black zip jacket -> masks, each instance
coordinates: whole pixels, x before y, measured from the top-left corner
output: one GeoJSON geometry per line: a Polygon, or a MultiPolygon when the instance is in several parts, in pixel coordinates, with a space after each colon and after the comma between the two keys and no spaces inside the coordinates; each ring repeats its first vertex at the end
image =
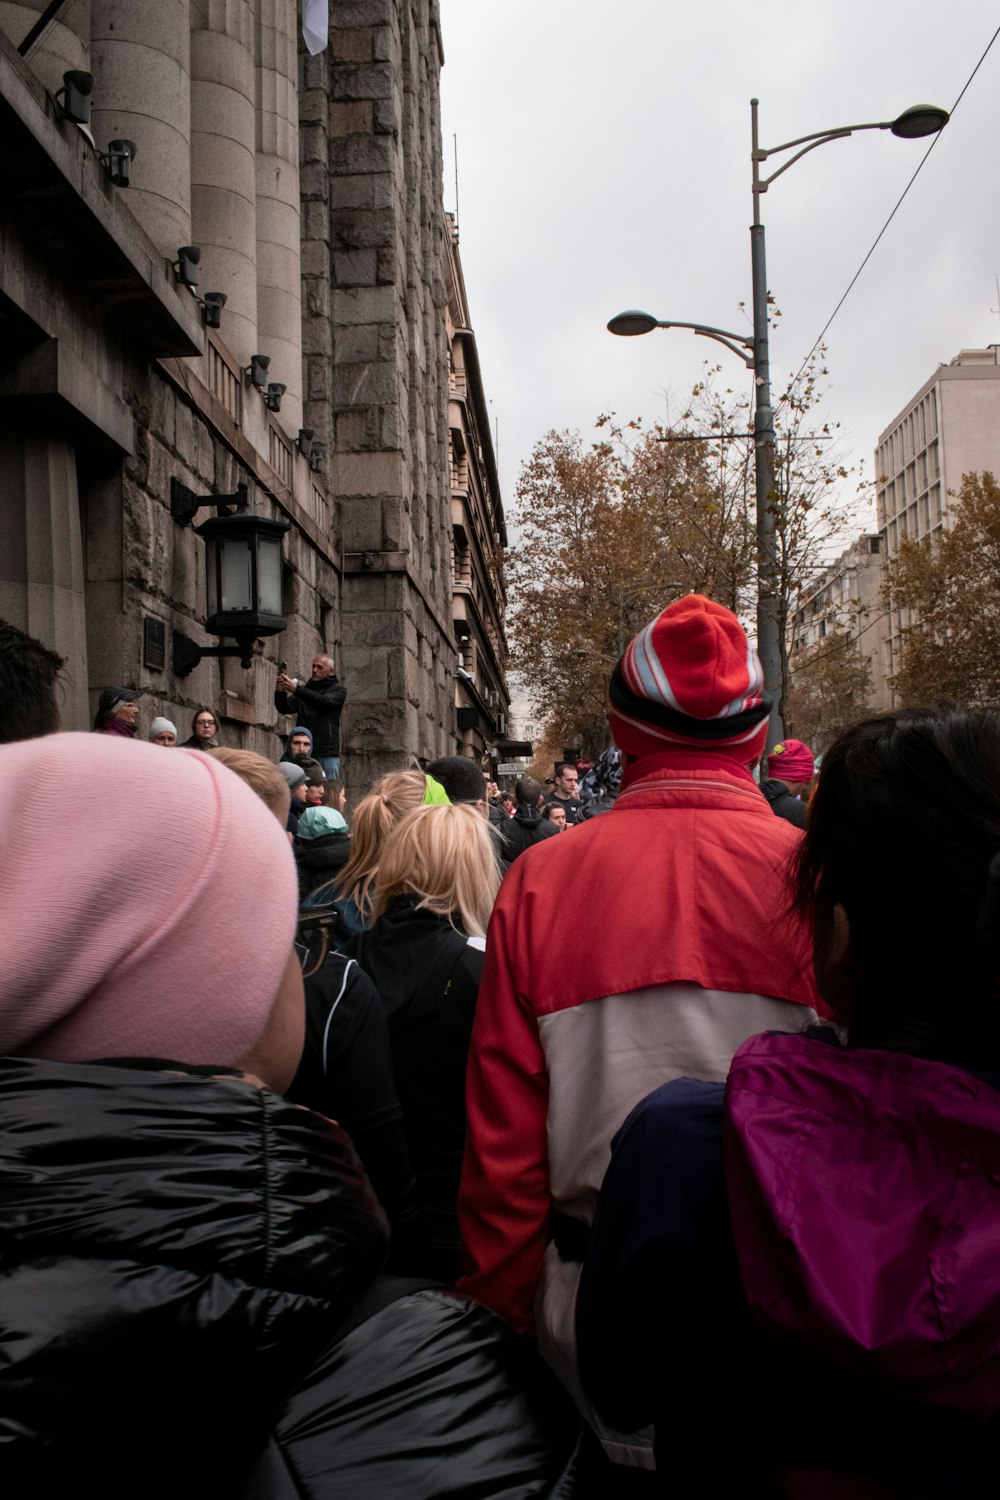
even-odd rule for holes
{"type": "Polygon", "coordinates": [[[470,1496],[568,1496],[567,1462],[576,1433],[559,1396],[529,1350],[491,1314],[448,1293],[376,1281],[386,1245],[386,1226],[346,1135],[327,1120],[248,1083],[177,1065],[68,1064],[10,1057],[0,1060],[0,1487],[6,1500],[95,1492],[105,1500],[396,1500],[454,1500],[470,1496]]]}

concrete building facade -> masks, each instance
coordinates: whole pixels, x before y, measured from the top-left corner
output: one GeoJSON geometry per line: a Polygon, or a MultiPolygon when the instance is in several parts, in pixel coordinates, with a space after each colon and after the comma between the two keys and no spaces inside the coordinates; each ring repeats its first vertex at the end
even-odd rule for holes
{"type": "Polygon", "coordinates": [[[226,742],[275,753],[273,687],[278,660],[303,673],[316,650],[329,649],[349,692],[343,739],[353,790],[408,757],[452,752],[466,741],[456,725],[447,284],[450,249],[442,208],[438,78],[443,59],[436,0],[347,0],[331,8],[330,47],[314,58],[300,47],[298,0],[84,0],[59,12],[22,56],[18,50],[46,7],[42,0],[0,0],[0,159],[4,175],[0,324],[7,339],[0,435],[7,481],[0,496],[0,613],[68,658],[64,727],[86,728],[101,687],[119,683],[148,689],[143,711],[167,713],[183,731],[199,703],[218,709],[226,742]],[[205,543],[170,517],[171,481],[224,496],[247,483],[254,512],[291,523],[283,548],[284,635],[259,642],[248,672],[234,660],[204,660],[183,678],[172,669],[172,632],[206,645],[205,543]],[[69,67],[94,75],[90,127],[66,119],[58,95],[69,67]],[[100,155],[121,140],[137,143],[127,186],[114,184],[100,155]],[[184,285],[181,247],[198,246],[197,286],[184,285]],[[220,328],[207,327],[205,292],[225,294],[220,328]],[[249,378],[254,355],[268,356],[263,392],[249,378]]]}
{"type": "Polygon", "coordinates": [[[792,640],[789,655],[790,674],[794,685],[796,659],[838,632],[849,633],[856,647],[870,662],[872,678],[871,708],[883,706],[888,692],[882,648],[882,619],[884,612],[881,595],[883,572],[883,545],[879,534],[862,534],[806,588],[799,592],[792,614],[792,640]]]}
{"type": "Polygon", "coordinates": [[[491,773],[504,758],[510,732],[510,697],[506,682],[508,655],[504,623],[506,601],[502,557],[507,535],[486,397],[462,270],[457,227],[451,216],[447,216],[446,321],[449,350],[449,382],[448,393],[453,577],[454,587],[452,611],[459,670],[455,680],[456,717],[464,754],[474,755],[491,773]]]}
{"type": "MultiPolygon", "coordinates": [[[[949,526],[953,500],[966,473],[988,471],[1000,477],[1000,345],[963,350],[948,364],[941,365],[879,436],[875,457],[877,522],[884,565],[890,567],[903,539],[927,540],[949,526]]],[[[908,610],[885,615],[880,637],[880,664],[884,686],[878,708],[893,706],[890,679],[895,669],[899,630],[913,623],[908,610]]]]}

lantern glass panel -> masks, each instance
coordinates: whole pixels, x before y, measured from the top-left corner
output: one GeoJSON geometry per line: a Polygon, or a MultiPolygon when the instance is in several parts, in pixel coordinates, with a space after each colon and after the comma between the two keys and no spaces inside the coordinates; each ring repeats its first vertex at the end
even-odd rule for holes
{"type": "Polygon", "coordinates": [[[216,541],[212,539],[206,539],[206,570],[207,608],[208,618],[216,615],[219,611],[218,566],[218,551],[216,541]]]}
{"type": "Polygon", "coordinates": [[[280,537],[258,537],[257,542],[258,576],[258,610],[261,614],[282,615],[282,554],[280,537]]]}
{"type": "Polygon", "coordinates": [[[227,538],[220,543],[221,557],[221,613],[225,614],[237,611],[249,611],[253,609],[251,552],[252,540],[245,535],[238,538],[227,538]]]}

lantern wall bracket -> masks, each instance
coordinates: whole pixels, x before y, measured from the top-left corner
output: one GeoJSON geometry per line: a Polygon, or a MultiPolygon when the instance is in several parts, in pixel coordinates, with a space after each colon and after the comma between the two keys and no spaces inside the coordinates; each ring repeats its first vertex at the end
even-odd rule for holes
{"type": "Polygon", "coordinates": [[[190,674],[203,658],[239,657],[241,666],[248,670],[252,664],[255,636],[236,636],[237,645],[201,647],[182,632],[174,629],[172,636],[172,668],[175,676],[183,678],[190,674]]]}
{"type": "Polygon", "coordinates": [[[234,494],[200,496],[176,477],[172,475],[170,483],[170,506],[172,519],[180,525],[188,525],[200,508],[215,507],[220,515],[230,513],[229,507],[234,507],[238,510],[248,510],[248,487],[246,483],[239,483],[234,494]]]}

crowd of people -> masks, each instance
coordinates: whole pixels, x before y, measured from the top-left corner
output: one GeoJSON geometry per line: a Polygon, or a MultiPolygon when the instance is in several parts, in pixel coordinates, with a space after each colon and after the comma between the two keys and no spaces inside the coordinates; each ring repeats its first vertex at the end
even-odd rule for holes
{"type": "Polygon", "coordinates": [[[220,718],[199,706],[186,742],[162,715],[141,734],[139,690],[106,689],[91,735],[59,732],[54,653],[0,623],[0,1473],[11,1495],[59,1489],[92,1472],[111,1496],[380,1497],[581,1497],[651,1495],[973,1500],[1000,1493],[1000,1193],[1000,713],[947,707],[898,711],[858,723],[817,760],[794,738],[765,750],[771,707],[755,654],[734,614],[691,594],[664,609],[628,646],[609,680],[609,748],[593,763],[557,762],[549,788],[526,774],[504,795],[471,758],[452,756],[387,772],[347,812],[338,724],[345,693],[326,655],[305,683],[280,671],[274,704],[293,721],[273,759],[220,743],[220,718]]]}

